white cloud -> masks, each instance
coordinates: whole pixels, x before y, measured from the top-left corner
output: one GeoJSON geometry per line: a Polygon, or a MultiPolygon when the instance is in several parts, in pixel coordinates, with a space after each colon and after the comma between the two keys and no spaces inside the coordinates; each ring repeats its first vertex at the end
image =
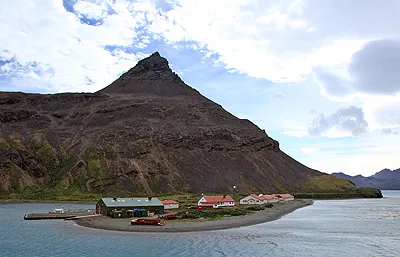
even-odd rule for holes
{"type": "Polygon", "coordinates": [[[301,149],[302,153],[306,154],[307,155],[312,155],[317,153],[318,151],[318,149],[317,148],[307,147],[302,147],[301,149]]]}
{"type": "MultiPolygon", "coordinates": [[[[102,86],[115,78],[115,72],[107,68],[118,62],[117,67],[125,69],[131,67],[134,63],[122,63],[111,54],[104,50],[104,46],[135,46],[142,49],[149,45],[151,37],[161,39],[174,45],[185,42],[192,48],[204,52],[205,57],[216,58],[215,65],[223,65],[227,70],[247,74],[252,77],[269,79],[274,82],[296,82],[304,80],[317,67],[327,67],[331,69],[348,62],[355,51],[359,50],[365,42],[398,34],[396,23],[400,19],[395,15],[388,15],[400,4],[396,1],[389,1],[384,5],[369,6],[360,2],[338,0],[327,5],[319,1],[293,1],[289,3],[276,0],[266,2],[262,0],[220,1],[167,1],[168,9],[161,9],[156,6],[160,1],[146,1],[80,0],[75,2],[72,7],[75,13],[67,12],[60,2],[34,1],[29,2],[19,0],[5,2],[0,10],[1,14],[0,58],[5,58],[4,51],[16,56],[16,61],[23,66],[32,61],[42,65],[51,65],[55,72],[54,77],[64,77],[61,71],[71,69],[69,84],[80,85],[84,84],[82,73],[87,73],[87,68],[81,66],[82,62],[99,71],[97,79],[92,76],[91,80],[103,80],[102,86]],[[93,26],[80,22],[79,18],[92,19],[100,23],[93,26]],[[361,22],[360,17],[369,17],[361,22]],[[141,27],[140,35],[135,31],[141,27]]],[[[63,87],[59,86],[57,91],[62,91],[63,87]]],[[[68,86],[72,89],[79,86],[68,86]]]]}
{"type": "Polygon", "coordinates": [[[73,6],[74,10],[81,16],[82,16],[86,17],[90,19],[100,19],[107,15],[108,11],[108,8],[106,2],[102,1],[95,2],[91,2],[79,0],[73,6]]]}
{"type": "Polygon", "coordinates": [[[339,137],[358,136],[363,134],[368,131],[368,124],[365,120],[363,110],[360,108],[353,106],[346,108],[342,108],[338,110],[334,113],[330,115],[326,116],[323,114],[319,114],[315,117],[309,130],[310,135],[317,136],[323,135],[329,137],[334,138],[339,137]]]}
{"type": "Polygon", "coordinates": [[[31,78],[38,83],[37,87],[47,88],[47,83],[53,85],[53,92],[78,91],[96,91],[112,82],[121,72],[129,69],[138,62],[138,57],[133,53],[127,53],[120,50],[109,51],[104,48],[110,46],[122,47],[131,45],[135,42],[141,42],[142,47],[150,42],[147,38],[142,39],[135,30],[146,23],[146,12],[157,12],[155,7],[146,3],[131,3],[127,1],[110,1],[99,4],[87,1],[79,1],[73,6],[81,11],[77,15],[66,10],[60,1],[44,1],[28,2],[20,0],[3,2],[0,11],[0,55],[2,60],[13,58],[12,62],[1,66],[0,72],[4,76],[31,78]],[[84,14],[89,18],[102,18],[102,25],[94,26],[79,22],[80,14],[84,14]],[[107,14],[105,5],[113,10],[113,15],[107,14]]]}
{"type": "Polygon", "coordinates": [[[400,20],[397,16],[389,15],[393,7],[400,4],[395,1],[376,6],[371,6],[358,1],[349,3],[345,1],[335,1],[328,4],[320,1],[296,1],[294,5],[279,1],[246,0],[240,1],[177,1],[173,9],[168,12],[157,15],[153,24],[149,30],[162,36],[169,42],[173,43],[185,41],[190,42],[195,42],[205,50],[218,54],[217,58],[228,69],[235,69],[252,77],[265,78],[275,82],[297,82],[304,79],[310,73],[314,67],[321,65],[332,67],[348,62],[355,51],[359,50],[364,43],[398,33],[395,23],[400,20]],[[369,17],[361,23],[360,17],[369,17]],[[379,30],[377,24],[385,28],[379,30]],[[371,29],[363,30],[370,25],[371,29]]]}
{"type": "Polygon", "coordinates": [[[368,115],[368,119],[373,129],[379,130],[385,128],[400,128],[400,94],[394,96],[375,96],[367,98],[368,99],[365,103],[363,108],[367,111],[368,115]]]}
{"type": "Polygon", "coordinates": [[[355,94],[359,93],[375,95],[377,94],[386,95],[393,95],[400,91],[400,75],[398,67],[400,66],[400,41],[383,39],[366,43],[361,49],[353,54],[351,59],[347,65],[344,65],[338,69],[326,68],[319,67],[314,69],[314,73],[324,91],[330,95],[341,97],[345,96],[351,93],[355,94]]]}

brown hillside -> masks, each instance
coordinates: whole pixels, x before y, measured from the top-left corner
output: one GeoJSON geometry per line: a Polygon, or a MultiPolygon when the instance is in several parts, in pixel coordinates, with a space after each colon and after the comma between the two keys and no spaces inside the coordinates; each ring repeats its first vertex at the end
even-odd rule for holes
{"type": "Polygon", "coordinates": [[[291,158],[279,149],[279,144],[250,121],[237,118],[187,85],[169,68],[167,60],[155,53],[139,63],[109,86],[96,93],[69,93],[49,95],[0,92],[0,192],[18,192],[32,186],[38,190],[50,187],[93,192],[173,193],[180,192],[231,192],[234,184],[240,192],[260,191],[266,192],[291,191],[299,187],[309,178],[322,173],[308,168],[291,158]]]}

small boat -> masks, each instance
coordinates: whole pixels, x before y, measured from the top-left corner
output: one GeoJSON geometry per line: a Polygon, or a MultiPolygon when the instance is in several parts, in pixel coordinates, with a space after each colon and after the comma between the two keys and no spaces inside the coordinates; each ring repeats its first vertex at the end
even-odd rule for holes
{"type": "Polygon", "coordinates": [[[176,218],[176,214],[168,214],[161,217],[166,220],[171,220],[176,218]]]}
{"type": "Polygon", "coordinates": [[[71,211],[69,210],[64,210],[63,206],[62,208],[55,209],[51,211],[49,211],[49,214],[59,214],[68,213],[71,211]]]}
{"type": "Polygon", "coordinates": [[[164,226],[164,224],[159,221],[161,220],[157,219],[132,219],[131,221],[131,225],[153,225],[164,226]]]}

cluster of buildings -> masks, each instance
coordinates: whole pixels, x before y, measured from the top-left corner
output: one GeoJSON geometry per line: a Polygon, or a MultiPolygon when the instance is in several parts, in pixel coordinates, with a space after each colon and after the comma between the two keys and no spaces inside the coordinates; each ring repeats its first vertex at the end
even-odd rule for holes
{"type": "MultiPolygon", "coordinates": [[[[113,211],[135,211],[145,210],[157,214],[163,214],[165,210],[174,209],[179,209],[179,203],[172,200],[165,200],[161,201],[154,197],[150,197],[146,198],[101,198],[96,205],[96,213],[111,217],[113,211]]],[[[278,194],[266,195],[260,194],[258,195],[252,194],[243,198],[239,202],[240,205],[250,205],[283,202],[294,200],[293,196],[289,194],[278,194]]],[[[198,202],[196,206],[203,208],[214,208],[235,207],[235,200],[230,196],[226,195],[218,196],[207,196],[203,195],[198,202]]]]}
{"type": "MultiPolygon", "coordinates": [[[[287,194],[280,194],[266,195],[260,194],[258,195],[252,194],[241,199],[240,198],[239,205],[248,205],[272,203],[283,202],[294,200],[294,196],[287,194]]],[[[205,207],[211,207],[215,208],[226,207],[234,207],[235,203],[231,196],[224,195],[222,196],[203,196],[198,202],[198,206],[205,207]]]]}
{"type": "Polygon", "coordinates": [[[252,194],[248,196],[241,199],[240,200],[240,204],[244,205],[249,204],[249,205],[254,204],[258,204],[275,203],[284,201],[289,201],[294,200],[294,196],[293,196],[289,194],[278,194],[266,195],[260,194],[258,195],[252,194]]]}

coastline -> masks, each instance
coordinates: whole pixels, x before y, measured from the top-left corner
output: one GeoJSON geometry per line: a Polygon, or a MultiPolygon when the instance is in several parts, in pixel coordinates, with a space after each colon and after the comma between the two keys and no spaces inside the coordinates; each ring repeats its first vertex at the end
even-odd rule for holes
{"type": "Polygon", "coordinates": [[[130,219],[111,219],[113,218],[103,216],[74,220],[75,223],[81,226],[98,229],[131,232],[159,232],[163,233],[192,232],[207,231],[229,229],[253,225],[276,220],[296,210],[313,204],[312,200],[302,199],[304,200],[296,200],[288,202],[275,204],[273,208],[268,209],[243,216],[236,216],[223,219],[202,221],[194,220],[196,221],[164,221],[166,226],[148,226],[130,225],[130,219]]]}

